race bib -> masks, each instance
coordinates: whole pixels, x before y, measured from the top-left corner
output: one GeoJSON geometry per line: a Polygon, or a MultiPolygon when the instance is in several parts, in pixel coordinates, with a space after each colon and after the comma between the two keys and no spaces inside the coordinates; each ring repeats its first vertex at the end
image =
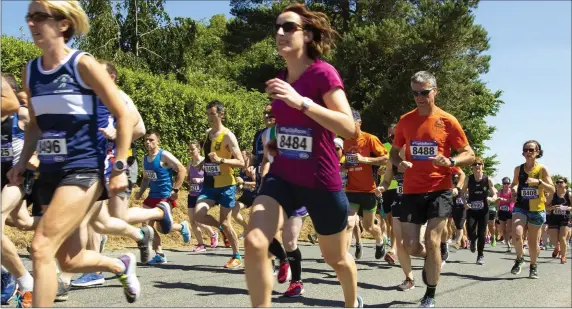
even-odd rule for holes
{"type": "Polygon", "coordinates": [[[13,161],[13,152],[12,143],[10,142],[2,142],[1,147],[1,162],[8,162],[13,161]]]}
{"type": "Polygon", "coordinates": [[[204,166],[204,170],[206,175],[209,176],[219,176],[220,174],[220,165],[216,163],[205,163],[204,166]]]}
{"type": "Polygon", "coordinates": [[[157,175],[155,171],[151,170],[144,170],[144,172],[146,176],[146,178],[152,181],[158,180],[157,179],[157,175]]]}
{"type": "Polygon", "coordinates": [[[201,192],[199,184],[191,184],[190,187],[190,192],[193,193],[199,193],[201,192]]]}
{"type": "Polygon", "coordinates": [[[475,210],[479,210],[484,208],[484,202],[482,201],[472,201],[471,203],[470,201],[471,209],[475,210]]]}
{"type": "Polygon", "coordinates": [[[43,132],[42,136],[38,142],[37,147],[37,153],[41,164],[51,164],[64,162],[67,158],[68,151],[67,153],[66,132],[48,131],[43,132]]]}
{"type": "Polygon", "coordinates": [[[438,146],[436,141],[411,141],[410,148],[412,160],[429,160],[430,157],[435,157],[438,153],[438,146]]]}
{"type": "Polygon", "coordinates": [[[457,197],[455,201],[456,205],[464,205],[463,199],[461,197],[457,197]]]}
{"type": "Polygon", "coordinates": [[[277,146],[279,155],[290,159],[303,160],[311,158],[313,146],[312,129],[299,127],[278,127],[277,132],[277,146]]]}
{"type": "Polygon", "coordinates": [[[565,215],[566,213],[567,212],[559,208],[554,210],[553,211],[553,215],[565,215]]]}
{"type": "Polygon", "coordinates": [[[357,154],[352,152],[348,152],[345,157],[347,166],[358,166],[359,164],[357,154]]]}
{"type": "Polygon", "coordinates": [[[521,192],[522,199],[527,200],[537,199],[539,198],[538,189],[537,187],[522,187],[521,192]]]}
{"type": "Polygon", "coordinates": [[[397,192],[398,195],[402,195],[403,193],[403,187],[402,183],[398,183],[397,192]]]}
{"type": "Polygon", "coordinates": [[[510,207],[507,205],[501,205],[500,208],[501,211],[508,211],[506,212],[510,211],[510,207]]]}

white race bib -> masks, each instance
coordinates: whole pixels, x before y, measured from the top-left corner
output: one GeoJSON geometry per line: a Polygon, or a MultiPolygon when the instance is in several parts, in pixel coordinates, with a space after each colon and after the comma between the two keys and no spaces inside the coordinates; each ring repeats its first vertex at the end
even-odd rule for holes
{"type": "Polygon", "coordinates": [[[510,207],[507,205],[501,205],[500,208],[501,211],[510,211],[510,207]]]}
{"type": "Polygon", "coordinates": [[[1,147],[1,162],[8,162],[13,161],[13,152],[12,143],[8,142],[2,142],[1,147]]]}
{"type": "Polygon", "coordinates": [[[153,181],[157,180],[157,176],[155,172],[156,171],[150,170],[144,170],[144,172],[146,176],[146,178],[152,181],[153,181]]]}
{"type": "Polygon", "coordinates": [[[397,194],[402,195],[403,193],[403,185],[400,183],[399,182],[397,189],[397,194]]]}
{"type": "Polygon", "coordinates": [[[38,142],[37,147],[37,152],[39,160],[43,164],[51,164],[63,162],[67,159],[68,150],[67,152],[66,133],[62,132],[46,131],[48,132],[43,132],[42,136],[38,142]]]}
{"type": "Polygon", "coordinates": [[[411,156],[413,160],[429,160],[430,157],[435,157],[438,153],[438,146],[436,141],[411,141],[410,148],[411,156]]]}
{"type": "Polygon", "coordinates": [[[536,187],[522,187],[521,192],[522,199],[527,200],[538,199],[539,197],[538,188],[536,187]]]}
{"type": "Polygon", "coordinates": [[[294,159],[298,160],[301,159],[305,160],[310,158],[312,154],[313,144],[312,129],[299,127],[277,127],[277,147],[279,151],[279,155],[290,159],[294,159]]]}
{"type": "Polygon", "coordinates": [[[358,166],[359,164],[357,154],[353,152],[348,152],[345,157],[347,166],[358,166]]]}
{"type": "Polygon", "coordinates": [[[219,176],[220,174],[220,165],[216,163],[205,163],[204,166],[204,171],[207,176],[219,176]]]}
{"type": "Polygon", "coordinates": [[[470,201],[471,209],[475,210],[479,210],[484,208],[484,202],[482,201],[472,201],[471,203],[470,201]]]}
{"type": "Polygon", "coordinates": [[[199,184],[191,184],[190,187],[190,191],[193,193],[200,193],[200,188],[199,184]]]}

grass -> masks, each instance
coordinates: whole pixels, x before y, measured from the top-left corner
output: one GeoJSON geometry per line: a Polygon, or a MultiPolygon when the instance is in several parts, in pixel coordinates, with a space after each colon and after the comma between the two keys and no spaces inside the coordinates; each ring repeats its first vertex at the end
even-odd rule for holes
{"type": "MultiPolygon", "coordinates": [[[[6,225],[5,230],[6,235],[13,241],[17,248],[23,249],[30,244],[33,236],[33,231],[21,231],[6,225]]],[[[179,233],[172,233],[167,235],[161,234],[163,248],[179,248],[190,247],[198,242],[193,236],[189,244],[184,244],[179,233]]],[[[177,201],[177,207],[173,209],[173,215],[175,223],[179,223],[184,220],[188,221],[187,206],[187,192],[181,191],[179,194],[180,198],[177,201]]],[[[126,237],[113,236],[109,236],[106,248],[110,250],[117,250],[129,247],[135,247],[135,243],[130,239],[126,237]]],[[[312,221],[308,218],[304,223],[299,239],[301,241],[307,241],[309,233],[313,233],[313,226],[312,221]]],[[[145,196],[140,200],[134,200],[135,194],[132,194],[130,201],[130,207],[141,207],[143,201],[145,196]]],[[[219,215],[219,205],[210,209],[208,213],[218,219],[219,215]]],[[[243,231],[242,227],[232,220],[235,231],[239,236],[243,231]]],[[[248,223],[250,213],[250,209],[244,209],[240,212],[248,223]]],[[[209,235],[203,233],[205,244],[210,244],[209,235]]],[[[372,238],[367,232],[364,232],[362,238],[372,238]]],[[[241,247],[244,245],[241,240],[241,247]]]]}

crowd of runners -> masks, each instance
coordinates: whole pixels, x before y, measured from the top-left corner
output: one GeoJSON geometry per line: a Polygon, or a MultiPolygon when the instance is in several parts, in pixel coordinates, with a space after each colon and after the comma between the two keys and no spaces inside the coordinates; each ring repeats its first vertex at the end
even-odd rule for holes
{"type": "Polygon", "coordinates": [[[128,236],[139,247],[141,263],[151,265],[169,262],[161,246],[161,234],[180,233],[182,242],[198,241],[191,251],[199,253],[219,246],[219,233],[232,253],[224,268],[244,268],[252,307],[270,307],[273,282],[290,283],[284,296],[297,297],[305,293],[302,277],[302,253],[297,244],[305,218],[311,218],[315,231],[308,240],[319,245],[325,262],[333,268],[342,287],[346,307],[363,307],[364,302],[357,292],[358,272],[350,247],[355,239],[355,259],[362,258],[361,231],[367,231],[375,240],[375,258],[401,266],[405,277],[398,289],[406,291],[416,287],[410,256],[425,258],[422,277],[426,292],[419,306],[433,308],[441,270],[449,257],[449,244],[476,252],[475,264],[485,265],[484,245],[501,245],[516,255],[512,274],[519,275],[524,264],[525,249],[529,251],[529,278],[539,278],[537,259],[540,249],[554,248],[552,256],[565,264],[570,235],[571,195],[564,177],[554,183],[547,168],[536,160],[544,155],[539,141],[525,141],[521,149],[508,150],[524,156],[524,162],[515,168],[513,177],[503,177],[501,190],[496,190],[494,180],[484,173],[484,160],[476,157],[457,118],[435,105],[438,92],[436,77],[423,70],[412,75],[410,85],[416,108],[401,116],[382,139],[361,130],[361,114],[350,108],[342,80],[335,68],[319,58],[331,49],[336,35],[324,13],[310,11],[300,4],[289,5],[276,19],[275,36],[279,55],[285,60],[286,69],[275,78],[266,82],[266,93],[273,100],[262,109],[265,127],[256,132],[251,151],[241,151],[236,137],[224,124],[226,115],[224,102],[211,101],[204,110],[210,126],[205,134],[188,142],[188,158],[177,158],[161,146],[161,133],[147,128],[130,97],[116,87],[117,73],[114,65],[65,45],[71,38],[88,32],[88,18],[77,1],[31,1],[26,17],[34,42],[43,54],[26,65],[20,87],[11,75],[2,74],[2,304],[15,298],[18,307],[51,307],[54,301],[66,301],[71,288],[104,284],[103,272],[116,273],[128,302],[134,303],[141,295],[135,254],[129,253],[113,259],[102,254],[108,235],[128,236]],[[4,233],[5,224],[35,233],[30,248],[33,264],[33,277],[25,267],[13,242],[4,233]],[[139,171],[134,146],[141,137],[146,149],[137,199],[150,189],[142,207],[129,207],[129,199],[139,171]],[[176,205],[184,181],[188,182],[188,221],[174,222],[172,210],[176,205]],[[209,208],[221,206],[218,219],[208,214],[209,208]],[[235,220],[245,231],[239,236],[230,221],[235,220]],[[244,239],[245,259],[240,253],[240,239],[244,239]],[[210,244],[204,244],[203,231],[210,237],[210,244]],[[470,167],[471,175],[466,175],[460,167],[470,167]],[[246,219],[239,210],[250,207],[246,219]],[[72,281],[73,274],[82,275],[72,281]]]}

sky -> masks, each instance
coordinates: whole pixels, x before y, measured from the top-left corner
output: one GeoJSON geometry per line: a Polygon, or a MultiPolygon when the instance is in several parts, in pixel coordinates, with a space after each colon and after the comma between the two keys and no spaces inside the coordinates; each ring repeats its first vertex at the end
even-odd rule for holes
{"type": "MultiPolygon", "coordinates": [[[[491,56],[490,71],[481,77],[492,91],[503,90],[501,99],[505,102],[497,115],[486,119],[488,124],[497,128],[491,140],[485,144],[490,148],[486,155],[497,154],[500,162],[495,181],[500,182],[501,178],[507,176],[512,179],[514,167],[524,162],[522,155],[522,145],[526,140],[539,140],[545,155],[539,161],[546,166],[551,174],[562,174],[570,179],[572,154],[571,135],[572,99],[571,95],[572,19],[572,1],[482,1],[475,13],[475,22],[483,26],[488,32],[491,48],[485,53],[491,56]]],[[[224,14],[230,18],[230,8],[229,1],[167,1],[166,9],[171,17],[181,16],[208,20],[211,15],[224,14]]],[[[10,1],[2,0],[2,34],[20,36],[20,26],[29,35],[24,19],[29,1],[10,1]]]]}

